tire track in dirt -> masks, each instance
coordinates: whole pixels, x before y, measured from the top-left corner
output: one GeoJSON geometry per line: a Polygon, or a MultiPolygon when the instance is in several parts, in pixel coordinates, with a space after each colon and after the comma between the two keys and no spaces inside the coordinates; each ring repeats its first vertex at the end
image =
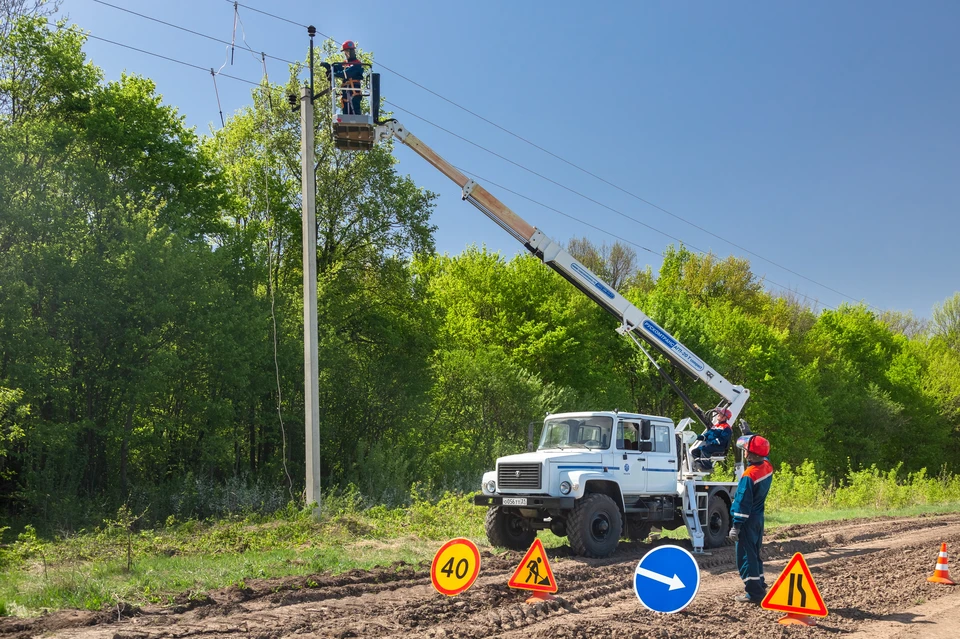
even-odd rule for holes
{"type": "MultiPolygon", "coordinates": [[[[632,573],[639,558],[655,545],[672,542],[664,540],[650,544],[626,543],[613,557],[601,560],[572,557],[567,547],[548,552],[561,591],[557,599],[527,607],[523,595],[505,586],[524,553],[482,553],[481,576],[471,589],[457,597],[447,598],[433,591],[427,566],[413,567],[401,564],[382,569],[279,580],[251,580],[244,590],[233,588],[210,593],[206,599],[169,609],[128,610],[137,616],[117,622],[117,611],[98,613],[60,613],[36,620],[0,621],[0,637],[26,637],[54,631],[56,637],[108,637],[145,639],[159,637],[278,637],[307,634],[320,637],[555,637],[738,637],[743,630],[761,637],[790,631],[774,624],[777,614],[755,608],[738,607],[729,599],[743,587],[735,571],[732,545],[718,549],[711,556],[698,558],[703,574],[701,589],[691,607],[676,615],[656,615],[641,607],[632,590],[632,573]]],[[[808,633],[848,632],[878,617],[895,613],[942,594],[924,579],[932,570],[940,540],[960,546],[960,514],[902,519],[879,519],[794,526],[779,530],[764,542],[769,584],[795,552],[804,552],[831,613],[820,629],[804,629],[808,633]]]]}

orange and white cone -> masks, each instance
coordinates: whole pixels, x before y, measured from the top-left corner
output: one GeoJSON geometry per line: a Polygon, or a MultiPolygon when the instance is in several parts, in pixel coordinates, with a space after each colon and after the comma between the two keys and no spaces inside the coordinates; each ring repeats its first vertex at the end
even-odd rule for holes
{"type": "Polygon", "coordinates": [[[957,585],[950,577],[948,565],[948,557],[946,549],[946,543],[942,543],[935,570],[933,576],[927,578],[927,581],[937,583],[953,585],[957,585]]]}

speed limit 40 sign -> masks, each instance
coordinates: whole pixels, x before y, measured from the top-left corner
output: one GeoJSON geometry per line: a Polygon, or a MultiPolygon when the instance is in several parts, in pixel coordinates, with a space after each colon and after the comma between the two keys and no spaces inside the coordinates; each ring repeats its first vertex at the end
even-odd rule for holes
{"type": "Polygon", "coordinates": [[[458,538],[449,541],[442,546],[434,557],[431,568],[431,579],[436,590],[442,594],[449,596],[455,596],[467,590],[474,582],[479,572],[480,564],[480,557],[478,548],[472,541],[462,538],[458,538]]]}

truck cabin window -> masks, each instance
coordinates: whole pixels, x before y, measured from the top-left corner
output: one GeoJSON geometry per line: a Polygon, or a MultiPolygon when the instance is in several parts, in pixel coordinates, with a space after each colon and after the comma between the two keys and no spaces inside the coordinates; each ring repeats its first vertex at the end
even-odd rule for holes
{"type": "Polygon", "coordinates": [[[653,449],[655,452],[668,453],[670,452],[670,446],[672,431],[671,426],[658,424],[654,426],[654,437],[655,441],[653,449]]]}
{"type": "Polygon", "coordinates": [[[617,444],[616,448],[619,450],[638,450],[639,432],[639,424],[632,422],[619,422],[617,429],[617,444]]]}
{"type": "Polygon", "coordinates": [[[605,416],[594,416],[594,417],[550,419],[545,422],[543,432],[539,446],[539,450],[576,448],[581,449],[604,449],[609,446],[613,425],[613,418],[605,416]]]}

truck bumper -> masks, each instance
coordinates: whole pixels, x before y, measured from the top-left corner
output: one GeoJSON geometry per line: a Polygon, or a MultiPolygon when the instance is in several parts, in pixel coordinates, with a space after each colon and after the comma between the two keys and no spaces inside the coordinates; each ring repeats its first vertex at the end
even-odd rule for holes
{"type": "MultiPolygon", "coordinates": [[[[561,510],[570,510],[574,508],[575,499],[571,497],[527,496],[520,495],[515,497],[525,498],[527,501],[525,505],[517,505],[518,508],[552,509],[561,510]]],[[[500,496],[476,495],[473,499],[474,505],[491,507],[496,506],[501,506],[505,496],[500,496]]],[[[506,498],[514,498],[515,496],[509,495],[506,498]]]]}

